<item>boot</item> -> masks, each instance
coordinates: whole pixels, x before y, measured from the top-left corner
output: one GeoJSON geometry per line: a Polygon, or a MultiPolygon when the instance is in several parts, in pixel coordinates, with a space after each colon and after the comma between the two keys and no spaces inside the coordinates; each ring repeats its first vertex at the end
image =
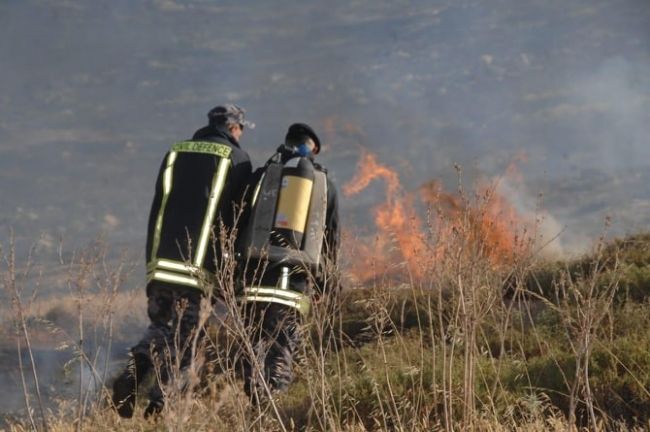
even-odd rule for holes
{"type": "Polygon", "coordinates": [[[128,368],[113,382],[113,395],[112,397],[113,403],[119,415],[124,418],[131,418],[134,410],[137,387],[136,379],[134,373],[128,368]]]}
{"type": "Polygon", "coordinates": [[[144,418],[147,419],[151,417],[159,414],[163,410],[164,406],[164,396],[160,387],[159,384],[156,383],[149,393],[150,401],[144,413],[144,418]]]}
{"type": "Polygon", "coordinates": [[[133,414],[136,398],[137,388],[142,379],[149,369],[147,360],[138,356],[130,360],[126,368],[116,379],[113,384],[113,392],[112,401],[119,415],[124,418],[131,418],[133,414]]]}
{"type": "Polygon", "coordinates": [[[162,411],[164,407],[164,403],[163,400],[151,400],[144,413],[144,417],[145,419],[149,419],[150,417],[158,415],[162,411]]]}

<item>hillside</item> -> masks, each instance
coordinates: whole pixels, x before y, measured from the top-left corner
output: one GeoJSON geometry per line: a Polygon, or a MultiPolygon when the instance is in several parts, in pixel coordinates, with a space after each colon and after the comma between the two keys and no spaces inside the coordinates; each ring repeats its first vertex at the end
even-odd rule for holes
{"type": "MultiPolygon", "coordinates": [[[[78,356],[68,356],[67,371],[50,369],[36,373],[67,375],[56,384],[71,388],[46,402],[48,430],[98,429],[107,430],[446,430],[566,430],[569,424],[596,430],[633,430],[650,426],[650,302],[650,235],[645,233],[597,245],[591,253],[569,261],[555,262],[536,260],[534,255],[522,256],[508,267],[494,267],[478,249],[439,258],[423,279],[409,283],[376,279],[363,288],[344,290],[334,302],[319,302],[304,329],[310,340],[301,351],[296,380],[286,394],[275,395],[259,406],[249,405],[232,361],[241,329],[232,321],[210,333],[217,350],[188,375],[204,382],[200,392],[190,395],[170,389],[168,406],[156,422],[141,420],[141,407],[133,420],[120,420],[108,405],[101,383],[104,376],[101,354],[112,347],[84,345],[82,378],[79,382],[78,356]]],[[[132,313],[127,306],[134,301],[121,295],[102,297],[102,293],[89,295],[84,299],[86,334],[102,335],[111,320],[114,339],[111,343],[124,349],[132,313]]],[[[33,350],[52,345],[55,338],[69,346],[75,344],[74,316],[79,313],[74,296],[41,311],[42,317],[25,316],[33,350]]],[[[6,419],[12,430],[29,429],[29,419],[23,408],[6,419]]],[[[35,424],[41,425],[36,395],[31,388],[30,401],[35,424]]],[[[123,365],[123,358],[109,365],[109,370],[123,365]]],[[[30,375],[29,363],[25,363],[25,375],[30,375]]]]}

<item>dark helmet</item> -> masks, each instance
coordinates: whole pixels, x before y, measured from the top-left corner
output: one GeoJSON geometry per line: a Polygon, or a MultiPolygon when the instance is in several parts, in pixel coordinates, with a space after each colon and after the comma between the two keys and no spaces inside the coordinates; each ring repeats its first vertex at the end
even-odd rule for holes
{"type": "Polygon", "coordinates": [[[299,143],[304,142],[305,138],[311,138],[315,144],[316,148],[314,152],[316,154],[320,152],[321,145],[318,137],[312,128],[308,125],[304,123],[293,123],[289,128],[285,137],[285,143],[289,144],[290,143],[295,142],[299,143]]]}

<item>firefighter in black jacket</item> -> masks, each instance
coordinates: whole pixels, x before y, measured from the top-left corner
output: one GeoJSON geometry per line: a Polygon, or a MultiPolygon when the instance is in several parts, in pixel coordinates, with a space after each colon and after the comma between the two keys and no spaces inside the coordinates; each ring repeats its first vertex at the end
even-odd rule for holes
{"type": "MultiPolygon", "coordinates": [[[[191,349],[186,345],[197,328],[201,299],[205,297],[213,298],[214,275],[225,251],[221,251],[220,234],[229,234],[236,228],[237,214],[236,205],[243,205],[245,191],[251,176],[250,156],[238,145],[245,126],[255,127],[244,119],[244,110],[232,104],[214,107],[208,114],[209,124],[195,133],[192,139],[174,144],[163,160],[157,180],[155,194],[149,218],[146,249],[148,313],[151,323],[141,341],[131,349],[132,358],[127,368],[114,382],[113,401],[121,417],[132,417],[137,386],[153,368],[152,352],[162,364],[160,372],[162,384],[168,382],[171,365],[180,360],[181,368],[185,368],[191,360],[191,349]],[[175,340],[176,331],[180,337],[175,340]]],[[[161,411],[164,403],[161,387],[156,384],[152,390],[145,416],[161,411]]]]}
{"type": "MultiPolygon", "coordinates": [[[[248,249],[244,252],[249,259],[263,261],[263,275],[248,273],[246,278],[243,299],[246,305],[245,320],[251,332],[254,359],[244,359],[243,369],[246,393],[255,401],[268,396],[267,391],[285,391],[293,379],[293,361],[300,342],[299,324],[301,317],[307,315],[314,296],[327,295],[339,289],[336,265],[339,236],[338,200],[335,186],[326,174],[326,170],[314,162],[314,155],[320,152],[320,140],[311,127],[301,122],[290,126],[283,145],[257,176],[261,177],[254,192],[251,220],[242,238],[248,249]],[[266,211],[264,202],[277,188],[273,185],[280,185],[274,211],[266,211]],[[269,225],[267,214],[274,215],[273,228],[266,238],[257,234],[269,225]],[[291,213],[297,207],[303,211],[293,221],[291,213]],[[258,246],[264,253],[255,252],[258,246]]],[[[256,268],[255,264],[248,263],[249,268],[256,268]]]]}

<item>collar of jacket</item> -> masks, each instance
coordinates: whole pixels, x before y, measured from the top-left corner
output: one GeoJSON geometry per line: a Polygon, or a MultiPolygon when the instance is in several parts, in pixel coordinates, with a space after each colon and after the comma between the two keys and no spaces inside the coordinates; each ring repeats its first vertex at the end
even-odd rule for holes
{"type": "Polygon", "coordinates": [[[225,140],[232,145],[237,148],[241,148],[238,142],[231,134],[227,132],[209,125],[208,125],[194,132],[192,140],[203,140],[221,142],[225,140]]]}

